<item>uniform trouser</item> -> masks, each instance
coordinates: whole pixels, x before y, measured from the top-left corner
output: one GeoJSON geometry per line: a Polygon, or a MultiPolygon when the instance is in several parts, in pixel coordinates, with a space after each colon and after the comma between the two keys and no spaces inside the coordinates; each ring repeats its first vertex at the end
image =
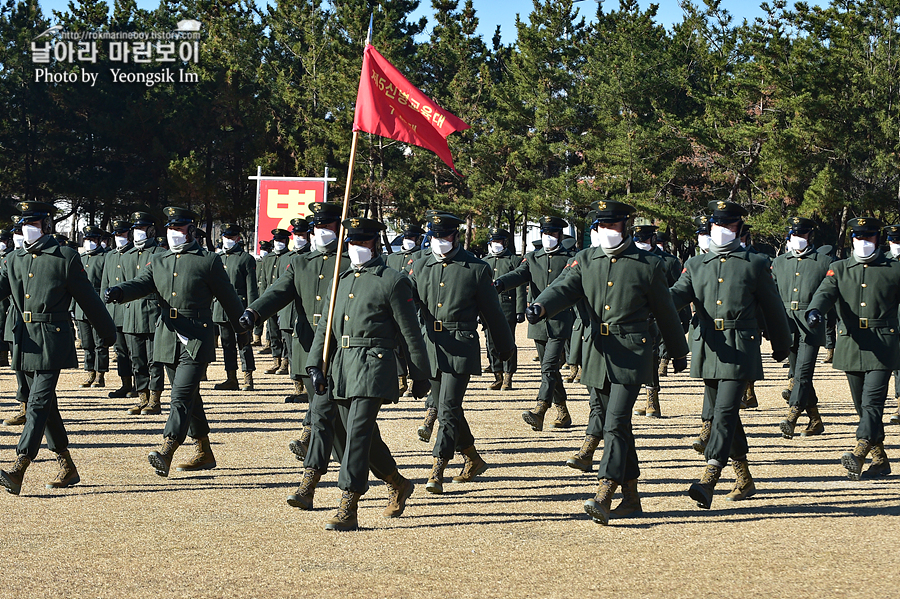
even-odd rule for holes
{"type": "Polygon", "coordinates": [[[584,327],[580,320],[573,328],[569,341],[566,363],[572,365],[576,365],[581,366],[582,362],[583,346],[583,341],[584,327]]]}
{"type": "Polygon", "coordinates": [[[873,445],[883,443],[885,439],[883,416],[891,371],[887,370],[875,370],[871,371],[846,372],[851,394],[855,409],[860,418],[856,434],[857,440],[866,439],[873,445]]]}
{"type": "Polygon", "coordinates": [[[408,365],[405,353],[402,346],[399,346],[394,350],[397,363],[397,376],[399,377],[408,376],[408,365]]]}
{"type": "Polygon", "coordinates": [[[538,393],[537,400],[547,403],[552,403],[565,406],[567,398],[560,371],[564,355],[564,348],[566,339],[549,339],[545,341],[535,340],[541,365],[541,383],[538,393]]]}
{"type": "Polygon", "coordinates": [[[273,358],[281,358],[284,354],[284,346],[280,330],[278,326],[278,321],[276,317],[272,317],[267,320],[267,332],[269,339],[273,358]]]}
{"type": "Polygon", "coordinates": [[[164,391],[164,369],[163,365],[152,360],[153,352],[154,334],[134,334],[126,333],[125,335],[133,368],[133,382],[135,389],[140,390],[148,389],[152,391],[164,391]]]}
{"type": "Polygon", "coordinates": [[[30,394],[30,384],[26,375],[26,373],[17,370],[15,373],[17,381],[17,389],[16,400],[21,403],[26,403],[30,394]]]}
{"type": "Polygon", "coordinates": [[[89,321],[79,320],[77,324],[82,347],[84,351],[84,371],[105,372],[109,372],[109,348],[104,345],[96,329],[92,327],[89,321]]]}
{"type": "Polygon", "coordinates": [[[255,360],[252,347],[248,344],[238,350],[237,343],[237,334],[230,323],[218,324],[220,336],[220,340],[223,352],[224,365],[227,372],[233,371],[237,371],[237,359],[239,353],[241,362],[241,370],[244,372],[251,372],[255,371],[255,360]]]}
{"type": "Polygon", "coordinates": [[[25,455],[32,460],[36,458],[43,438],[46,437],[48,449],[56,454],[68,449],[69,440],[58,408],[56,388],[60,373],[59,369],[52,371],[37,371],[24,373],[29,389],[29,394],[27,399],[26,420],[17,448],[17,455],[25,455]]]}
{"type": "Polygon", "coordinates": [[[337,402],[339,415],[346,430],[346,443],[341,462],[341,467],[337,485],[342,490],[364,494],[368,489],[368,475],[371,459],[371,452],[376,437],[385,450],[392,466],[384,463],[384,456],[380,456],[381,466],[390,468],[386,474],[391,474],[396,468],[396,463],[378,433],[376,418],[383,402],[381,398],[359,397],[349,402],[345,401],[337,402]]]}
{"type": "Polygon", "coordinates": [[[468,374],[447,373],[438,371],[437,378],[432,380],[432,392],[436,401],[440,426],[433,450],[433,457],[449,460],[453,457],[455,451],[469,448],[473,446],[475,441],[463,410],[462,404],[470,378],[468,374]]]}
{"type": "Polygon", "coordinates": [[[704,386],[704,392],[701,415],[701,421],[712,421],[714,416],[715,396],[716,394],[715,389],[708,386],[704,386]]]}
{"type": "MultiPolygon", "coordinates": [[[[517,348],[514,344],[512,355],[509,360],[501,361],[495,347],[489,327],[485,331],[485,344],[491,367],[492,373],[515,373],[517,369],[517,348]]],[[[513,338],[515,338],[516,319],[514,318],[506,320],[513,334],[513,338]]]]}
{"type": "Polygon", "coordinates": [[[604,429],[605,412],[602,401],[600,397],[600,390],[593,387],[588,387],[589,397],[589,414],[588,423],[585,434],[603,439],[604,429]]]}
{"type": "Polygon", "coordinates": [[[836,332],[837,316],[836,311],[833,309],[826,314],[825,325],[826,325],[825,332],[826,339],[825,348],[828,349],[834,349],[836,342],[836,332]]]}
{"type": "Polygon", "coordinates": [[[188,435],[195,439],[208,436],[210,431],[200,392],[200,381],[208,364],[194,360],[183,345],[179,343],[179,354],[177,363],[164,365],[168,376],[171,387],[170,413],[163,433],[164,437],[173,438],[182,444],[188,435]]]}
{"type": "Polygon", "coordinates": [[[293,369],[293,364],[292,359],[293,351],[293,330],[280,330],[283,350],[282,353],[282,357],[287,359],[291,372],[293,369]]]}
{"type": "Polygon", "coordinates": [[[117,332],[116,341],[114,347],[117,357],[117,373],[120,378],[131,378],[133,370],[130,354],[127,345],[127,341],[121,327],[117,327],[117,332]]]}
{"type": "MultiPolygon", "coordinates": [[[[311,394],[310,405],[308,412],[312,431],[310,443],[304,463],[305,468],[312,468],[326,473],[332,454],[337,462],[343,464],[348,438],[345,422],[345,415],[342,415],[337,402],[332,400],[329,390],[328,394],[311,394]]],[[[383,480],[396,471],[397,467],[390,451],[382,440],[378,426],[376,421],[371,432],[367,460],[364,462],[376,477],[383,480]]],[[[360,490],[342,486],[339,479],[340,489],[364,493],[367,486],[360,490]]],[[[362,478],[367,482],[367,476],[363,473],[362,478]]],[[[354,449],[360,451],[361,446],[354,449]]]]}
{"type": "Polygon", "coordinates": [[[713,411],[711,437],[706,447],[705,456],[708,461],[722,467],[726,466],[730,456],[732,459],[745,457],[749,449],[746,436],[740,418],[740,403],[744,396],[748,381],[744,380],[724,380],[704,379],[712,406],[713,411]]]}
{"type": "Polygon", "coordinates": [[[789,400],[789,405],[797,407],[804,411],[807,407],[817,406],[818,398],[813,383],[813,377],[819,346],[809,344],[801,340],[801,336],[798,332],[794,337],[794,342],[790,352],[791,361],[793,365],[793,373],[794,385],[789,400]]]}
{"type": "Polygon", "coordinates": [[[661,333],[658,326],[654,320],[650,322],[649,333],[652,339],[653,353],[653,366],[651,374],[651,383],[650,387],[658,391],[661,390],[659,373],[660,355],[661,355],[660,348],[662,341],[661,333]]]}
{"type": "Polygon", "coordinates": [[[641,388],[641,384],[631,384],[627,385],[612,383],[607,378],[603,387],[596,390],[603,412],[603,454],[598,469],[598,479],[610,479],[620,484],[625,481],[637,479],[640,474],[631,420],[633,408],[641,388]]]}
{"type": "Polygon", "coordinates": [[[895,399],[900,397],[900,370],[896,370],[893,372],[894,378],[894,393],[895,399]]]}

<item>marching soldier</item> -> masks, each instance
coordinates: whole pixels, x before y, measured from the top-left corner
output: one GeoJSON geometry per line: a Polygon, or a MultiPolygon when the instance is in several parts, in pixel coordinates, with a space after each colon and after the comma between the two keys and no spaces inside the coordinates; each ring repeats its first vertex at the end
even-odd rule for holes
{"type": "MultiPolygon", "coordinates": [[[[740,244],[742,248],[750,253],[762,256],[769,260],[768,256],[759,252],[752,243],[751,232],[752,226],[743,222],[740,232],[740,244]]],[[[758,408],[758,398],[755,392],[755,381],[748,381],[741,409],[758,408]]],[[[765,335],[765,322],[763,313],[759,313],[757,319],[760,325],[759,336],[759,342],[762,343],[763,336],[765,335]]],[[[771,268],[771,261],[769,261],[770,266],[771,268]]]]}
{"type": "Polygon", "coordinates": [[[586,301],[592,323],[589,342],[585,343],[583,383],[598,392],[591,394],[592,414],[599,399],[603,433],[604,449],[598,472],[599,486],[595,497],[585,502],[584,510],[598,523],[606,525],[611,513],[623,517],[642,512],[637,486],[639,468],[631,422],[633,407],[643,384],[652,379],[655,366],[653,362],[654,340],[650,334],[649,322],[651,315],[655,317],[662,335],[676,357],[675,372],[686,368],[687,346],[675,308],[669,295],[665,264],[650,252],[639,248],[627,233],[627,221],[635,209],[629,205],[614,201],[599,201],[592,205],[597,215],[592,227],[599,235],[599,247],[584,251],[573,261],[565,277],[542,292],[525,313],[532,323],[572,306],[582,298],[586,301]],[[624,500],[615,510],[611,510],[612,495],[621,484],[624,500]]]}
{"type": "MultiPolygon", "coordinates": [[[[402,232],[401,251],[384,256],[385,263],[388,267],[407,274],[411,268],[414,260],[418,258],[421,251],[421,242],[425,232],[421,227],[415,224],[408,224],[402,232]]],[[[397,371],[399,392],[401,396],[405,394],[409,387],[407,378],[408,370],[405,357],[398,348],[397,355],[397,371]]]]}
{"type": "MultiPolygon", "coordinates": [[[[123,330],[132,364],[133,383],[138,395],[138,403],[127,411],[132,415],[155,415],[161,413],[161,396],[164,389],[164,378],[163,365],[153,360],[153,348],[156,324],[160,316],[160,298],[155,293],[124,305],[124,319],[123,330]]],[[[146,268],[148,263],[166,251],[156,243],[156,222],[151,214],[146,212],[137,211],[132,214],[132,238],[133,246],[126,254],[124,269],[126,280],[134,279],[146,268]]]]}
{"type": "MultiPolygon", "coordinates": [[[[553,402],[558,411],[553,424],[554,428],[568,428],[572,421],[566,405],[566,394],[560,370],[564,357],[565,345],[573,329],[574,313],[568,308],[541,323],[529,324],[528,337],[536,342],[541,365],[541,385],[539,389],[536,408],[522,413],[523,420],[536,431],[542,431],[545,414],[553,402]]],[[[562,244],[562,231],[569,225],[564,219],[551,216],[543,216],[539,220],[542,237],[542,247],[526,255],[516,269],[496,279],[494,284],[498,294],[527,283],[533,298],[538,295],[562,274],[574,254],[572,250],[565,249],[562,244]]]]}
{"type": "Polygon", "coordinates": [[[789,396],[789,407],[786,419],[779,424],[784,438],[792,440],[797,421],[805,410],[810,417],[809,426],[800,434],[807,436],[821,434],[825,428],[817,408],[818,398],[812,381],[819,347],[825,343],[824,327],[810,328],[806,322],[805,314],[813,295],[826,275],[832,262],[831,256],[819,252],[811,240],[817,224],[809,218],[792,217],[788,221],[789,226],[788,251],[775,259],[771,268],[772,274],[788,315],[792,338],[792,344],[789,357],[793,372],[792,387],[789,396]]]}
{"type": "Polygon", "coordinates": [[[766,313],[774,359],[779,362],[787,358],[790,346],[789,325],[769,268],[768,259],[741,249],[738,234],[746,209],[731,201],[712,201],[709,206],[712,211],[709,252],[692,258],[685,263],[684,271],[671,290],[676,308],[694,302],[695,322],[691,331],[691,377],[704,379],[707,402],[712,411],[710,423],[711,436],[704,450],[708,465],[700,481],[690,487],[689,494],[701,508],[709,509],[717,482],[730,456],[737,476],[735,486],[725,499],[733,501],[746,499],[755,493],[755,486],[749,468],[747,456],[749,449],[739,414],[740,404],[749,380],[762,380],[763,372],[758,337],[760,325],[757,320],[758,307],[766,313]]]}
{"type": "Polygon", "coordinates": [[[824,316],[834,305],[839,317],[838,332],[833,367],[846,373],[854,406],[860,418],[856,433],[857,443],[854,449],[843,454],[840,461],[851,480],[884,476],[892,472],[884,446],[885,437],[883,415],[890,377],[893,370],[900,369],[900,350],[898,312],[900,305],[900,262],[880,250],[882,222],[874,218],[858,218],[849,220],[853,249],[850,258],[833,263],[814,295],[806,313],[807,323],[812,329],[821,328],[824,323],[824,316]],[[865,473],[861,471],[870,452],[873,460],[865,473]]]}
{"type": "Polygon", "coordinates": [[[59,245],[52,235],[51,223],[55,207],[41,202],[20,202],[16,207],[20,214],[25,246],[8,257],[0,272],[0,298],[10,297],[16,309],[16,322],[14,326],[13,367],[23,373],[28,391],[26,423],[17,447],[17,459],[10,470],[0,470],[0,481],[9,493],[19,495],[26,470],[37,455],[44,436],[51,452],[56,454],[60,469],[56,477],[46,484],[47,488],[66,488],[81,481],[69,451],[67,434],[57,404],[56,388],[62,368],[77,368],[78,363],[69,313],[70,304],[73,298],[84,311],[100,335],[101,343],[110,346],[115,340],[116,326],[86,275],[77,251],[59,245]]]}
{"type": "MultiPolygon", "coordinates": [[[[189,434],[195,442],[195,454],[190,460],[176,466],[177,471],[207,470],[217,466],[209,441],[209,427],[200,393],[200,381],[209,362],[215,359],[214,331],[212,317],[212,299],[216,298],[237,330],[242,330],[238,323],[244,307],[229,279],[219,256],[200,247],[194,236],[198,215],[193,211],[178,207],[165,207],[164,214],[169,218],[166,224],[169,250],[154,257],[134,279],[107,289],[104,298],[107,303],[125,303],[153,294],[159,294],[161,311],[156,327],[152,359],[165,366],[171,386],[170,413],[163,433],[164,439],[160,450],[149,453],[148,460],[159,476],[168,477],[175,452],[189,434]]],[[[241,345],[249,341],[249,335],[242,334],[241,345]]]]}
{"type": "Polygon", "coordinates": [[[354,530],[358,527],[357,508],[359,499],[367,491],[370,462],[388,474],[385,479],[391,489],[391,498],[384,517],[399,517],[414,489],[412,483],[401,475],[392,456],[378,434],[376,419],[382,404],[399,402],[399,389],[391,382],[397,367],[393,360],[398,342],[408,359],[414,397],[422,397],[428,392],[429,362],[415,307],[410,279],[385,265],[379,251],[378,234],[386,228],[379,221],[352,218],[342,222],[347,234],[349,259],[352,267],[342,272],[337,290],[332,329],[326,332],[325,321],[316,329],[316,337],[307,362],[307,369],[318,394],[326,391],[326,373],[332,379],[334,396],[346,431],[346,443],[341,463],[338,485],[343,492],[338,513],[325,525],[328,530],[354,530]],[[322,373],[325,335],[330,335],[330,358],[328,372],[322,373]]]}
{"type": "MultiPolygon", "coordinates": [[[[127,280],[125,275],[128,260],[125,254],[134,247],[130,235],[132,223],[126,220],[114,220],[112,224],[113,244],[104,259],[103,279],[101,289],[102,294],[108,288],[122,284],[127,280]]],[[[117,338],[115,348],[117,373],[121,380],[121,386],[107,395],[111,398],[137,397],[133,384],[133,368],[124,332],[125,310],[124,306],[111,304],[107,307],[116,325],[117,331],[117,338]]]]}
{"type": "MultiPolygon", "coordinates": [[[[239,332],[235,330],[228,318],[223,307],[218,301],[214,299],[213,310],[213,320],[219,328],[219,334],[227,378],[225,382],[214,385],[215,390],[233,390],[252,391],[254,387],[253,374],[255,370],[255,361],[252,348],[249,344],[238,348],[237,340],[239,332]],[[238,354],[240,354],[241,368],[243,375],[241,383],[237,380],[238,354]]],[[[223,251],[220,257],[229,280],[234,287],[244,308],[257,299],[258,295],[256,260],[244,250],[241,238],[244,229],[236,223],[225,223],[221,231],[223,251]]]]}
{"type": "Polygon", "coordinates": [[[459,227],[464,221],[453,215],[441,213],[429,217],[432,228],[431,252],[421,257],[414,263],[411,275],[428,341],[427,345],[432,382],[432,394],[437,407],[440,427],[433,449],[433,467],[426,486],[427,492],[443,494],[444,469],[457,450],[464,456],[465,463],[460,475],[453,478],[454,482],[470,482],[487,469],[487,465],[475,449],[475,440],[464,414],[462,404],[470,377],[481,373],[479,339],[477,333],[477,320],[480,315],[491,335],[500,359],[504,361],[511,358],[515,343],[500,304],[497,291],[492,286],[493,276],[489,266],[462,248],[459,243],[459,227]]]}
{"type": "MultiPolygon", "coordinates": [[[[84,388],[91,387],[105,388],[105,375],[109,370],[109,347],[103,343],[98,330],[91,325],[89,318],[81,306],[76,303],[74,312],[82,347],[84,351],[84,369],[88,374],[80,386],[84,388]]],[[[86,226],[83,230],[83,251],[81,258],[86,275],[99,296],[102,287],[106,249],[101,248],[100,241],[104,231],[97,226],[86,226]]]]}
{"type": "MultiPolygon", "coordinates": [[[[488,241],[488,253],[484,259],[492,269],[495,280],[517,268],[522,260],[507,247],[510,234],[507,230],[492,227],[488,241]]],[[[495,347],[488,328],[485,340],[491,371],[494,375],[494,383],[489,386],[490,390],[512,390],[512,378],[517,368],[517,350],[514,346],[513,355],[506,361],[501,361],[495,347]]],[[[520,287],[514,287],[500,293],[500,304],[514,339],[516,325],[525,321],[525,289],[520,287]]]]}
{"type": "Polygon", "coordinates": [[[697,236],[697,244],[698,254],[705,254],[709,252],[710,232],[710,218],[706,215],[699,215],[693,219],[695,227],[695,232],[697,236]]]}
{"type": "MultiPolygon", "coordinates": [[[[262,262],[266,255],[270,253],[273,248],[272,241],[259,241],[259,252],[257,258],[258,273],[257,286],[260,294],[264,289],[262,280],[263,276],[262,262]]],[[[264,323],[258,323],[254,330],[254,337],[251,345],[263,347],[260,351],[261,354],[271,354],[271,346],[268,334],[264,345],[262,339],[264,323]]]]}
{"type": "MultiPolygon", "coordinates": [[[[287,245],[291,235],[286,229],[275,229],[271,231],[273,236],[272,245],[274,249],[264,257],[260,266],[259,289],[260,297],[267,288],[275,282],[282,272],[279,268],[279,258],[290,251],[287,245]]],[[[280,330],[276,313],[266,320],[267,334],[273,359],[273,365],[264,371],[267,374],[275,374],[284,369],[286,374],[290,367],[280,330]]]]}
{"type": "MultiPolygon", "coordinates": [[[[16,400],[19,404],[19,408],[16,414],[2,421],[5,426],[17,426],[25,424],[28,393],[28,386],[26,378],[23,372],[14,369],[17,381],[17,387],[16,400]]],[[[5,312],[5,324],[2,333],[4,342],[11,348],[14,341],[14,326],[17,321],[18,313],[14,303],[7,299],[8,308],[5,312]]],[[[13,215],[10,229],[12,236],[12,249],[7,256],[11,256],[14,251],[23,248],[24,238],[22,234],[22,228],[19,215],[13,215]]],[[[6,257],[0,263],[5,265],[6,257]]]]}
{"type": "MultiPolygon", "coordinates": [[[[288,371],[294,387],[293,392],[285,397],[285,403],[308,403],[308,397],[303,382],[302,376],[304,364],[293,361],[293,339],[298,313],[294,301],[290,303],[278,313],[278,320],[286,354],[288,358],[288,371]]],[[[309,240],[310,225],[306,218],[298,218],[291,219],[293,247],[291,252],[279,258],[277,263],[279,271],[284,273],[293,256],[307,253],[312,250],[309,240]]],[[[276,373],[281,375],[281,369],[276,373]]]]}

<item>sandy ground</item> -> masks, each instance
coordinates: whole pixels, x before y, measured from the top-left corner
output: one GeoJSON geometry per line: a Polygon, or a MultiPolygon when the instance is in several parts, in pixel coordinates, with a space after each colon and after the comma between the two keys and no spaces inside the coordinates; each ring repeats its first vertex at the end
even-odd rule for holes
{"type": "MultiPolygon", "coordinates": [[[[423,411],[421,402],[408,397],[381,412],[381,429],[403,472],[418,485],[402,519],[382,519],[387,488],[376,480],[360,504],[360,532],[336,533],[323,530],[338,504],[337,465],[324,477],[311,512],[296,511],[284,502],[299,480],[300,464],[286,448],[298,434],[303,406],[281,403],[290,386],[286,377],[257,373],[257,392],[215,392],[211,386],[224,377],[221,361],[210,366],[210,382],[203,384],[218,469],[201,473],[173,473],[168,480],[155,475],[145,456],[159,445],[166,415],[137,417],[124,413],[133,400],[109,400],[105,394],[119,383],[113,373],[106,390],[78,389],[81,371],[65,371],[59,383],[59,400],[83,483],[69,490],[45,490],[57,467],[46,448],[28,471],[21,496],[1,495],[3,519],[0,554],[6,574],[0,597],[581,597],[744,597],[761,596],[886,598],[897,596],[900,535],[900,477],[895,475],[875,482],[849,482],[838,457],[854,444],[855,419],[844,375],[821,364],[815,379],[827,428],[824,436],[783,440],[777,426],[786,408],[780,394],[788,372],[766,358],[766,380],[756,384],[761,408],[743,412],[758,495],[740,504],[723,501],[735,478],[730,467],[724,472],[711,511],[698,510],[685,491],[702,474],[703,462],[687,442],[698,430],[702,388],[684,374],[663,378],[663,420],[634,417],[642,474],[643,517],[597,525],[583,512],[582,503],[596,491],[596,475],[566,468],[565,459],[581,445],[587,414],[586,391],[578,384],[567,385],[575,425],[571,429],[534,432],[521,421],[520,411],[531,407],[540,379],[533,346],[519,326],[520,367],[513,392],[489,392],[490,375],[472,378],[465,410],[490,469],[474,484],[446,484],[443,497],[425,493],[431,447],[419,441],[415,432],[423,411]]],[[[0,427],[3,465],[11,463],[20,428],[0,427]]],[[[4,414],[12,413],[15,377],[7,368],[0,375],[4,414]]],[[[899,426],[888,426],[887,453],[897,456],[899,426]]],[[[463,463],[457,456],[447,473],[455,474],[463,463]]],[[[176,461],[191,454],[187,446],[176,453],[176,461]]]]}

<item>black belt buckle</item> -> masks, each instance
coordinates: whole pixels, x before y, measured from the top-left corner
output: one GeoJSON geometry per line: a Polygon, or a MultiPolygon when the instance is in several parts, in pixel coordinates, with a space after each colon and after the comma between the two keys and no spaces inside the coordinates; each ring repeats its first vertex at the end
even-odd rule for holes
{"type": "Polygon", "coordinates": [[[715,330],[720,331],[724,331],[725,327],[724,326],[724,319],[714,319],[714,326],[715,330]]]}
{"type": "Polygon", "coordinates": [[[790,304],[790,308],[792,311],[796,311],[799,310],[799,302],[797,301],[792,301],[790,304]]]}
{"type": "Polygon", "coordinates": [[[177,319],[178,317],[178,309],[176,308],[170,308],[169,311],[169,318],[172,319],[177,319]]]}
{"type": "Polygon", "coordinates": [[[434,321],[434,327],[433,327],[435,332],[441,332],[444,330],[443,326],[443,322],[439,320],[435,320],[437,321],[434,321]]]}
{"type": "Polygon", "coordinates": [[[322,315],[320,314],[313,314],[313,326],[317,326],[318,323],[321,318],[322,315]]]}
{"type": "Polygon", "coordinates": [[[24,323],[31,323],[32,321],[32,311],[24,311],[22,314],[24,323]]]}
{"type": "Polygon", "coordinates": [[[349,340],[351,338],[347,335],[343,335],[341,338],[341,348],[350,348],[350,344],[349,340]]]}
{"type": "Polygon", "coordinates": [[[601,322],[600,325],[600,335],[603,336],[608,336],[609,334],[609,323],[601,322]]]}
{"type": "Polygon", "coordinates": [[[868,318],[859,318],[859,328],[862,329],[867,329],[869,328],[868,323],[868,318]]]}

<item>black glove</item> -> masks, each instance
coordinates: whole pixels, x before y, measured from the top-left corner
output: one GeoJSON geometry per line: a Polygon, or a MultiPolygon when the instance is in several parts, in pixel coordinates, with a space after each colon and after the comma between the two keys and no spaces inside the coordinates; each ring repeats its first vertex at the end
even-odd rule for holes
{"type": "Polygon", "coordinates": [[[540,304],[532,304],[526,307],[524,315],[527,321],[531,324],[537,324],[543,318],[542,313],[543,309],[540,304]]]}
{"type": "Polygon", "coordinates": [[[810,328],[815,329],[823,323],[824,318],[819,310],[813,309],[808,312],[806,317],[807,323],[810,328]]]}
{"type": "Polygon", "coordinates": [[[247,308],[243,313],[239,319],[239,322],[243,329],[248,331],[254,328],[257,318],[257,314],[253,311],[247,308]]]}
{"type": "Polygon", "coordinates": [[[522,324],[521,323],[525,322],[526,318],[524,313],[517,313],[516,316],[516,323],[522,324]]]}
{"type": "Polygon", "coordinates": [[[789,357],[789,350],[786,349],[782,350],[773,351],[771,355],[773,359],[777,362],[781,362],[789,357]]]}
{"type": "Polygon", "coordinates": [[[431,388],[431,383],[427,378],[422,380],[416,380],[412,382],[411,391],[414,398],[419,399],[426,397],[429,392],[431,388]]]}
{"type": "Polygon", "coordinates": [[[673,372],[677,374],[687,369],[687,356],[679,358],[675,358],[672,360],[673,372]]]}
{"type": "Polygon", "coordinates": [[[106,304],[113,303],[119,303],[123,300],[124,295],[122,291],[119,287],[111,287],[105,290],[104,296],[104,300],[106,304]]]}
{"type": "Polygon", "coordinates": [[[236,339],[238,348],[243,348],[251,344],[252,338],[251,334],[247,331],[241,331],[236,333],[236,339]]]}
{"type": "Polygon", "coordinates": [[[316,367],[308,367],[306,370],[310,378],[312,386],[315,390],[316,394],[323,395],[327,392],[327,382],[325,376],[320,368],[316,367]]]}
{"type": "Polygon", "coordinates": [[[506,288],[506,286],[502,281],[498,280],[494,280],[493,283],[492,283],[498,294],[502,293],[506,288]]]}

